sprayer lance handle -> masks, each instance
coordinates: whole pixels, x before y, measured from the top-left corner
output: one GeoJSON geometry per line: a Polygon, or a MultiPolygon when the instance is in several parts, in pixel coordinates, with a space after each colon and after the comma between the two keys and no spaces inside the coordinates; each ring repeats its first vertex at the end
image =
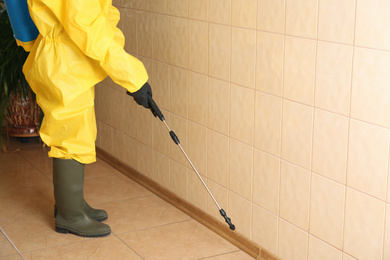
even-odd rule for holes
{"type": "Polygon", "coordinates": [[[154,116],[159,118],[162,121],[166,120],[165,119],[162,113],[159,108],[155,102],[152,98],[152,97],[149,96],[148,98],[149,106],[150,104],[150,109],[154,116]]]}
{"type": "Polygon", "coordinates": [[[220,209],[220,213],[222,217],[223,216],[226,222],[229,226],[229,227],[231,230],[235,230],[235,225],[232,224],[231,220],[226,214],[226,212],[222,209],[220,209]]]}

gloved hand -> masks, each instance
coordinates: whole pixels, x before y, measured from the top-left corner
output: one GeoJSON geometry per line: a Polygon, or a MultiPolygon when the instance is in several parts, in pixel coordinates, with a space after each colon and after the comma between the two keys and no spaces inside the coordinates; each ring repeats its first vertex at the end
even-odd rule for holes
{"type": "Polygon", "coordinates": [[[150,108],[149,99],[152,99],[152,93],[151,86],[147,83],[145,83],[139,90],[133,93],[127,92],[128,95],[132,96],[137,103],[138,104],[146,108],[150,108]]]}

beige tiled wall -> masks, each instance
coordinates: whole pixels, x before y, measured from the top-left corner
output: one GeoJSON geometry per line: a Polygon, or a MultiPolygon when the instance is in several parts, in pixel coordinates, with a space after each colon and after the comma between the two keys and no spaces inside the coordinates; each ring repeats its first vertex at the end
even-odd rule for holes
{"type": "MultiPolygon", "coordinates": [[[[179,137],[182,145],[222,206],[226,210],[240,233],[284,259],[390,259],[390,180],[389,176],[390,80],[390,1],[385,0],[165,0],[117,0],[113,2],[122,14],[120,25],[126,37],[125,49],[143,62],[148,70],[155,100],[162,110],[167,122],[179,137]]],[[[221,220],[217,209],[176,145],[171,141],[165,126],[148,111],[135,103],[120,86],[107,79],[96,87],[97,99],[98,136],[97,145],[195,205],[221,220]]]]}

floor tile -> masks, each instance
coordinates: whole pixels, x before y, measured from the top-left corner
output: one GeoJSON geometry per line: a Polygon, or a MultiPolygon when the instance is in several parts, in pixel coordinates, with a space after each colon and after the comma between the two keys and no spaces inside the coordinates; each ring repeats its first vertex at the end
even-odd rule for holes
{"type": "Polygon", "coordinates": [[[143,197],[99,205],[105,209],[109,215],[109,220],[105,223],[109,224],[113,232],[117,234],[151,227],[159,226],[192,219],[188,215],[179,210],[163,200],[154,195],[152,196],[143,197]]]}
{"type": "Polygon", "coordinates": [[[229,253],[220,255],[207,258],[204,258],[204,260],[253,260],[253,257],[252,257],[244,252],[242,251],[236,251],[238,252],[229,253]]]}
{"type": "Polygon", "coordinates": [[[20,255],[16,254],[17,255],[12,255],[1,257],[0,258],[2,260],[22,260],[22,257],[20,255]]]}
{"type": "Polygon", "coordinates": [[[111,177],[93,178],[85,179],[84,192],[85,199],[90,203],[98,204],[107,202],[124,200],[137,197],[148,196],[153,194],[145,188],[141,186],[125,176],[115,176],[111,177]]]}
{"type": "MultiPolygon", "coordinates": [[[[53,210],[54,202],[52,178],[52,160],[47,154],[49,147],[44,147],[38,138],[29,139],[29,143],[22,143],[17,139],[9,138],[6,153],[0,152],[0,227],[26,259],[153,259],[229,259],[253,259],[224,239],[194,220],[191,216],[184,213],[155,195],[148,190],[127,177],[99,158],[96,163],[86,165],[84,192],[85,199],[92,207],[106,209],[110,217],[104,222],[111,226],[112,234],[108,237],[96,239],[83,238],[73,235],[55,233],[53,210]]],[[[0,260],[18,260],[22,258],[2,233],[0,233],[0,260]]]]}
{"type": "Polygon", "coordinates": [[[43,211],[52,210],[54,204],[53,191],[51,181],[46,178],[39,172],[29,165],[20,164],[9,170],[0,172],[0,220],[7,220],[13,218],[19,214],[23,214],[27,215],[39,213],[43,211]]]}
{"type": "Polygon", "coordinates": [[[177,259],[198,259],[221,254],[238,250],[238,248],[195,221],[193,220],[147,229],[127,233],[119,234],[118,237],[133,249],[139,253],[144,259],[168,259],[172,260],[177,259]]]}
{"type": "Polygon", "coordinates": [[[14,255],[12,254],[17,254],[17,252],[13,247],[11,244],[4,235],[0,231],[0,257],[5,256],[14,255]]]}
{"type": "Polygon", "coordinates": [[[46,177],[51,180],[52,180],[52,158],[49,158],[47,153],[50,149],[46,147],[37,146],[35,147],[28,147],[19,151],[20,156],[31,164],[35,168],[39,171],[46,177]]]}
{"type": "Polygon", "coordinates": [[[97,161],[95,163],[89,164],[85,166],[85,177],[86,179],[90,178],[105,177],[112,177],[120,175],[122,175],[123,174],[116,170],[111,166],[102,160],[98,158],[97,157],[97,161]]]}
{"type": "Polygon", "coordinates": [[[47,248],[35,251],[24,253],[23,255],[26,260],[39,259],[54,259],[58,260],[65,259],[79,260],[90,259],[98,260],[117,259],[121,259],[138,260],[143,259],[134,252],[134,251],[127,246],[116,237],[113,235],[109,236],[104,238],[94,239],[85,240],[78,243],[74,243],[55,247],[47,248]]]}
{"type": "Polygon", "coordinates": [[[25,165],[29,163],[23,159],[18,152],[9,153],[9,152],[6,153],[0,152],[0,164],[1,166],[0,173],[3,173],[10,170],[8,169],[16,166],[17,165],[23,164],[25,165]]]}
{"type": "Polygon", "coordinates": [[[55,232],[54,227],[54,222],[53,211],[50,212],[41,212],[41,214],[29,215],[19,215],[12,219],[4,221],[0,221],[0,226],[21,253],[28,251],[72,243],[84,241],[87,239],[73,235],[61,234],[55,232]]]}

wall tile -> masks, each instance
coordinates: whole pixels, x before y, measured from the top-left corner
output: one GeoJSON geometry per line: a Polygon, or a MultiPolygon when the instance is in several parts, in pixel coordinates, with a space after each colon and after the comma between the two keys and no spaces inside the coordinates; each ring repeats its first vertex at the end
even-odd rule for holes
{"type": "Polygon", "coordinates": [[[286,37],[286,39],[284,69],[284,97],[289,99],[309,105],[313,105],[314,99],[314,81],[315,63],[316,43],[314,40],[292,37],[286,37]]]}
{"type": "Polygon", "coordinates": [[[173,51],[170,52],[170,63],[177,66],[184,68],[188,68],[189,56],[189,35],[188,19],[179,18],[175,17],[170,17],[170,42],[169,44],[173,51]]]}
{"type": "Polygon", "coordinates": [[[354,188],[383,200],[386,200],[386,186],[387,170],[389,154],[389,130],[355,120],[351,120],[350,125],[348,159],[347,185],[354,188]]]}
{"type": "MultiPolygon", "coordinates": [[[[390,199],[389,184],[390,132],[390,95],[388,66],[390,62],[389,18],[386,12],[390,6],[385,0],[372,1],[364,0],[197,0],[117,0],[113,3],[120,8],[122,18],[118,25],[126,37],[125,50],[140,59],[147,69],[154,99],[162,110],[167,122],[180,139],[182,145],[217,199],[242,234],[283,259],[385,259],[390,255],[387,243],[390,231],[390,219],[384,210],[390,199]]],[[[152,116],[149,111],[137,105],[124,89],[107,77],[96,91],[96,112],[99,133],[96,145],[205,211],[224,223],[215,205],[178,147],[172,141],[164,124],[152,116]]]]}
{"type": "Polygon", "coordinates": [[[169,16],[161,15],[155,14],[157,15],[153,15],[153,58],[159,61],[169,63],[170,57],[170,33],[170,25],[169,27],[170,21],[169,16]]]}
{"type": "Polygon", "coordinates": [[[125,36],[125,45],[124,47],[125,51],[133,55],[137,55],[138,54],[137,41],[137,12],[133,10],[129,9],[122,9],[120,12],[123,25],[122,31],[125,36]]]}
{"type": "Polygon", "coordinates": [[[333,0],[326,0],[322,1],[319,1],[319,13],[318,38],[321,40],[331,41],[334,42],[348,44],[353,44],[354,36],[355,11],[356,5],[356,1],[354,0],[341,1],[333,0]]]}
{"type": "Polygon", "coordinates": [[[153,12],[164,14],[169,14],[169,0],[152,0],[152,8],[153,12]]]}
{"type": "Polygon", "coordinates": [[[254,105],[255,91],[253,90],[235,85],[231,85],[231,101],[230,124],[229,133],[230,137],[232,137],[249,145],[253,145],[253,137],[254,115],[254,105]]]}
{"type": "Polygon", "coordinates": [[[285,0],[258,0],[257,23],[257,29],[260,30],[277,33],[285,33],[285,0]]]}
{"type": "Polygon", "coordinates": [[[124,162],[129,166],[136,170],[138,170],[137,143],[138,142],[134,139],[128,136],[125,136],[124,143],[124,162]]]}
{"type": "Polygon", "coordinates": [[[257,243],[270,252],[276,255],[277,243],[277,222],[278,224],[277,216],[268,212],[260,207],[253,205],[252,229],[252,240],[257,243]]]}
{"type": "Polygon", "coordinates": [[[224,80],[229,80],[230,76],[231,47],[231,27],[229,26],[213,24],[209,24],[209,75],[216,78],[224,80]]]}
{"type": "Polygon", "coordinates": [[[188,180],[187,173],[187,168],[181,164],[171,159],[170,162],[170,188],[173,192],[179,196],[184,199],[187,199],[187,189],[188,191],[187,184],[187,178],[188,180]]]}
{"type": "Polygon", "coordinates": [[[310,169],[311,161],[311,151],[312,147],[311,142],[313,119],[313,110],[311,107],[288,101],[283,101],[283,117],[282,140],[282,158],[294,163],[307,169],[310,169]]]}
{"type": "Polygon", "coordinates": [[[101,133],[99,132],[101,132],[100,128],[101,130],[101,124],[103,124],[100,120],[96,120],[97,130],[96,145],[96,147],[101,147],[101,133]]]}
{"type": "Polygon", "coordinates": [[[112,131],[113,143],[113,150],[112,155],[116,158],[123,162],[124,160],[124,148],[125,150],[124,144],[125,136],[123,132],[116,129],[113,129],[112,131]]]}
{"type": "Polygon", "coordinates": [[[170,66],[167,64],[156,61],[154,61],[153,66],[153,72],[152,76],[155,83],[157,84],[153,84],[152,87],[153,95],[153,99],[159,107],[160,109],[164,109],[169,110],[170,106],[170,66]]]}
{"type": "Polygon", "coordinates": [[[253,197],[252,201],[256,204],[269,211],[275,214],[279,214],[279,203],[280,163],[280,159],[263,152],[255,149],[254,152],[254,163],[253,186],[253,197]]]}
{"type": "MultiPolygon", "coordinates": [[[[153,85],[154,85],[153,77],[154,71],[153,73],[154,66],[153,64],[154,62],[152,58],[144,57],[145,56],[140,56],[138,57],[137,57],[143,64],[147,72],[149,77],[148,82],[153,85]]],[[[120,88],[118,90],[122,92],[122,93],[126,93],[126,89],[119,85],[116,85],[120,88]]]]}
{"type": "Polygon", "coordinates": [[[234,83],[251,88],[255,88],[255,61],[256,57],[255,53],[256,45],[256,34],[255,30],[244,29],[240,28],[232,27],[232,49],[231,72],[231,81],[234,83]]]}
{"type": "MultiPolygon", "coordinates": [[[[166,128],[165,124],[156,118],[156,119],[153,120],[153,141],[154,149],[159,152],[167,156],[170,156],[170,149],[172,140],[169,133],[167,128],[166,128]]],[[[166,113],[163,109],[162,112],[164,116],[165,120],[165,121],[169,126],[170,124],[170,113],[166,113]]]]}
{"type": "Polygon", "coordinates": [[[211,22],[222,24],[229,25],[231,24],[231,0],[209,0],[210,16],[209,18],[210,22],[211,22]]]}
{"type": "Polygon", "coordinates": [[[195,123],[189,122],[188,125],[188,155],[190,159],[200,174],[207,176],[207,128],[199,125],[195,123]]]}
{"type": "Polygon", "coordinates": [[[282,100],[281,98],[259,92],[256,92],[255,115],[255,134],[254,139],[255,147],[262,150],[277,156],[280,156],[281,134],[282,112],[282,100]]]}
{"type": "MultiPolygon", "coordinates": [[[[196,174],[192,169],[187,169],[188,183],[188,201],[194,205],[202,210],[206,211],[207,209],[207,198],[208,194],[202,183],[196,174]]],[[[203,180],[203,176],[201,176],[202,178],[203,180]]]]}
{"type": "Polygon", "coordinates": [[[345,186],[342,185],[315,174],[312,175],[311,186],[310,211],[310,233],[339,249],[342,249],[343,241],[343,226],[344,220],[345,198],[345,186]]]}
{"type": "Polygon", "coordinates": [[[313,236],[309,236],[309,252],[308,259],[311,260],[326,260],[330,259],[335,260],[342,260],[342,251],[339,250],[313,236]]]}
{"type": "Polygon", "coordinates": [[[189,18],[198,20],[207,21],[208,19],[209,8],[208,4],[208,0],[199,0],[197,1],[189,1],[189,18]]]}
{"type": "Polygon", "coordinates": [[[137,144],[137,149],[138,167],[138,171],[146,176],[151,179],[153,179],[153,175],[154,167],[153,168],[154,162],[154,154],[152,148],[143,144],[139,141],[137,144]]]}
{"type": "Polygon", "coordinates": [[[311,38],[316,38],[317,34],[317,17],[318,11],[317,0],[286,0],[286,34],[291,35],[304,37],[311,38]]]}
{"type": "Polygon", "coordinates": [[[208,93],[209,89],[208,84],[208,77],[204,75],[191,72],[189,72],[188,107],[188,118],[193,121],[204,126],[208,126],[208,105],[209,97],[208,93]]]}
{"type": "Polygon", "coordinates": [[[384,252],[383,259],[389,259],[390,257],[390,205],[388,204],[386,204],[386,214],[385,229],[385,233],[384,248],[384,252]]]}
{"type": "Polygon", "coordinates": [[[147,57],[152,58],[153,31],[152,24],[152,15],[151,13],[143,12],[137,12],[137,38],[138,54],[147,57]]]}
{"type": "Polygon", "coordinates": [[[100,125],[100,148],[101,148],[110,154],[112,154],[113,148],[113,142],[112,127],[102,122],[100,125]]]}
{"type": "Polygon", "coordinates": [[[122,1],[127,1],[125,0],[113,0],[112,2],[113,6],[118,7],[122,6],[122,1]]]}
{"type": "Polygon", "coordinates": [[[207,140],[208,140],[207,153],[207,177],[217,183],[225,187],[228,187],[228,170],[229,144],[228,137],[213,131],[209,130],[207,140]]]}
{"type": "Polygon", "coordinates": [[[109,86],[102,84],[100,85],[99,86],[99,94],[98,98],[100,98],[100,100],[98,100],[99,111],[99,119],[103,122],[107,124],[111,124],[113,109],[113,97],[112,95],[114,94],[112,90],[109,86]],[[103,100],[107,102],[106,104],[99,104],[99,103],[103,101],[103,100]]]}
{"type": "Polygon", "coordinates": [[[133,97],[126,95],[124,98],[124,110],[125,118],[124,122],[125,124],[125,128],[124,133],[129,136],[135,138],[137,138],[137,108],[138,104],[134,101],[133,97]]]}
{"type": "Polygon", "coordinates": [[[122,4],[124,7],[137,9],[140,10],[150,11],[151,10],[152,0],[122,0],[123,3],[122,4]]]}
{"type": "Polygon", "coordinates": [[[254,29],[256,28],[256,16],[257,4],[257,0],[233,0],[231,1],[232,9],[232,25],[235,26],[254,29]]]}
{"type": "Polygon", "coordinates": [[[208,66],[209,50],[208,52],[209,44],[209,23],[205,22],[190,20],[189,23],[189,69],[204,74],[208,75],[208,66]]]}
{"type": "Polygon", "coordinates": [[[344,253],[343,256],[343,260],[357,260],[357,259],[351,256],[344,253]]]}
{"type": "Polygon", "coordinates": [[[236,193],[247,200],[251,200],[252,196],[252,184],[251,186],[253,171],[253,148],[237,141],[230,139],[229,148],[229,172],[230,184],[229,186],[230,190],[236,193]]]}
{"type": "Polygon", "coordinates": [[[347,189],[345,223],[344,246],[344,251],[358,259],[381,259],[383,250],[383,241],[385,222],[385,203],[361,193],[352,189],[347,189]]]}
{"type": "Polygon", "coordinates": [[[151,113],[147,110],[140,106],[137,107],[138,110],[137,115],[137,137],[138,141],[139,141],[150,147],[153,147],[153,122],[155,119],[151,113]]]}
{"type": "MultiPolygon", "coordinates": [[[[390,177],[389,179],[390,173],[390,157],[389,159],[389,163],[388,172],[388,176],[387,180],[388,178],[388,182],[387,186],[389,190],[390,187],[390,177]]],[[[387,195],[387,203],[390,203],[390,193],[388,190],[387,195]]]]}
{"type": "Polygon", "coordinates": [[[170,188],[170,161],[169,157],[160,153],[155,151],[154,154],[154,166],[153,164],[154,170],[154,177],[153,179],[158,183],[166,188],[170,188]]]}
{"type": "Polygon", "coordinates": [[[352,62],[353,48],[354,47],[318,41],[318,45],[316,71],[316,76],[315,106],[330,111],[348,116],[349,115],[352,69],[352,62]]]}
{"type": "Polygon", "coordinates": [[[332,113],[320,110],[315,110],[313,140],[313,159],[312,170],[326,177],[341,183],[346,184],[346,171],[347,161],[348,139],[349,119],[332,113]]]}
{"type": "Polygon", "coordinates": [[[111,126],[118,130],[124,131],[125,125],[124,100],[125,96],[122,92],[118,91],[113,91],[111,90],[112,93],[110,94],[111,102],[113,103],[110,107],[110,117],[111,119],[109,121],[111,126]]]}
{"type": "Polygon", "coordinates": [[[188,17],[188,4],[189,0],[169,0],[169,10],[171,15],[176,16],[184,17],[188,17]]]}
{"type": "Polygon", "coordinates": [[[307,231],[308,229],[309,198],[310,188],[310,172],[294,165],[283,161],[282,160],[281,169],[280,213],[280,217],[307,231]]]}
{"type": "Polygon", "coordinates": [[[188,71],[186,70],[174,67],[171,67],[170,72],[170,110],[171,112],[184,118],[187,118],[188,108],[188,71]]]}
{"type": "Polygon", "coordinates": [[[227,102],[227,100],[230,100],[230,84],[226,82],[210,78],[209,81],[209,90],[208,94],[209,98],[208,115],[209,116],[208,123],[209,128],[224,134],[228,135],[229,128],[230,108],[230,102],[227,102]]]}
{"type": "Polygon", "coordinates": [[[387,11],[390,9],[390,2],[385,0],[380,0],[373,2],[369,0],[362,0],[357,2],[356,21],[355,44],[358,46],[363,46],[377,49],[390,50],[390,18],[387,11]]]}
{"type": "Polygon", "coordinates": [[[242,234],[246,237],[250,237],[251,228],[251,224],[252,208],[250,201],[247,200],[243,198],[232,192],[230,192],[229,195],[229,216],[232,220],[234,225],[236,226],[236,228],[235,232],[242,234]]]}
{"type": "Polygon", "coordinates": [[[308,237],[307,233],[300,229],[281,219],[279,219],[278,240],[278,255],[276,255],[282,259],[298,260],[301,259],[307,259],[307,251],[308,237]]]}
{"type": "Polygon", "coordinates": [[[351,103],[351,117],[352,117],[390,128],[390,118],[388,115],[388,111],[390,111],[390,89],[387,84],[390,80],[390,75],[387,68],[390,63],[390,53],[367,49],[355,48],[353,79],[351,103]]]}
{"type": "Polygon", "coordinates": [[[256,89],[274,95],[281,96],[282,94],[283,63],[284,43],[284,37],[281,35],[269,33],[261,32],[257,32],[257,50],[256,73],[256,89]]]}

